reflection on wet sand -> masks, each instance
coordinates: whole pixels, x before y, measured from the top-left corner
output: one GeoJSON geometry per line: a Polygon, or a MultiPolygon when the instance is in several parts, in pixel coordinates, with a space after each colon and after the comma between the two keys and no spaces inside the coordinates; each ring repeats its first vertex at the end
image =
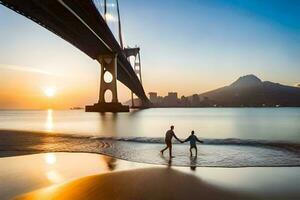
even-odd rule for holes
{"type": "Polygon", "coordinates": [[[46,172],[46,176],[51,183],[53,183],[53,184],[62,182],[64,179],[61,175],[60,173],[59,173],[55,170],[51,170],[46,172]]]}
{"type": "MultiPolygon", "coordinates": [[[[141,197],[143,192],[147,193],[154,192],[154,190],[164,191],[171,186],[178,190],[180,195],[181,190],[197,195],[196,200],[207,193],[199,194],[191,190],[212,189],[218,193],[223,191],[225,195],[229,195],[243,191],[254,196],[258,199],[275,199],[279,200],[294,199],[299,199],[300,194],[299,190],[300,178],[299,167],[282,167],[226,168],[216,168],[196,167],[187,168],[170,166],[157,168],[159,166],[124,161],[104,156],[94,154],[78,153],[53,153],[49,154],[39,154],[23,156],[9,157],[0,158],[0,180],[5,180],[5,185],[1,185],[0,190],[0,200],[7,200],[19,195],[42,188],[53,185],[60,184],[68,185],[66,181],[92,175],[99,174],[99,178],[88,180],[95,181],[96,185],[89,188],[94,189],[98,189],[106,195],[113,195],[105,193],[104,189],[111,184],[117,185],[124,184],[129,189],[136,193],[136,198],[141,197]],[[96,180],[103,180],[103,189],[99,189],[96,180]],[[136,188],[132,189],[135,183],[136,188]]],[[[56,192],[55,186],[42,191],[49,192],[56,192]]],[[[114,187],[115,189],[125,193],[122,188],[114,187]]],[[[166,198],[175,199],[180,197],[174,197],[166,196],[166,198]]],[[[18,155],[11,152],[10,155],[18,155]]],[[[124,198],[128,196],[128,194],[124,194],[124,198]]],[[[190,162],[194,162],[192,157],[190,162]]],[[[175,160],[181,158],[175,157],[175,160]]],[[[62,188],[61,185],[57,188],[62,188]]],[[[113,192],[109,190],[106,192],[113,192]]]]}
{"type": "Polygon", "coordinates": [[[59,172],[55,167],[55,166],[57,159],[56,155],[53,153],[46,153],[44,157],[45,162],[46,166],[45,166],[47,170],[45,174],[47,178],[52,184],[59,183],[63,182],[65,179],[59,172]]]}
{"type": "MultiPolygon", "coordinates": [[[[9,155],[14,157],[4,157],[0,158],[0,199],[3,200],[10,199],[14,196],[44,187],[56,184],[60,184],[64,182],[72,179],[90,175],[108,172],[117,168],[117,164],[115,159],[108,157],[94,154],[72,153],[47,153],[22,156],[16,156],[19,152],[10,152],[9,155]],[[5,185],[1,184],[1,180],[5,180],[5,185]]],[[[4,154],[0,150],[0,157],[4,154]]],[[[4,156],[6,156],[5,152],[4,156]]]]}
{"type": "Polygon", "coordinates": [[[115,170],[117,166],[117,159],[113,158],[114,157],[103,156],[99,158],[104,161],[106,164],[108,170],[111,171],[115,170]]]}
{"type": "Polygon", "coordinates": [[[64,200],[68,199],[77,200],[112,199],[127,200],[150,199],[154,199],[158,200],[163,199],[177,200],[178,199],[224,199],[250,199],[248,196],[236,193],[233,193],[209,184],[194,176],[169,168],[148,168],[144,169],[140,169],[116,172],[92,176],[80,179],[64,184],[40,190],[15,198],[19,200],[51,200],[49,199],[64,200]]]}
{"type": "MultiPolygon", "coordinates": [[[[190,169],[193,171],[195,171],[197,166],[197,158],[199,157],[195,156],[191,156],[190,159],[190,169]]],[[[160,154],[160,156],[167,164],[168,162],[168,167],[171,167],[172,165],[172,158],[170,158],[160,154]]]]}
{"type": "Polygon", "coordinates": [[[50,165],[52,165],[56,163],[56,155],[53,153],[46,153],[45,156],[45,162],[50,165]]]}

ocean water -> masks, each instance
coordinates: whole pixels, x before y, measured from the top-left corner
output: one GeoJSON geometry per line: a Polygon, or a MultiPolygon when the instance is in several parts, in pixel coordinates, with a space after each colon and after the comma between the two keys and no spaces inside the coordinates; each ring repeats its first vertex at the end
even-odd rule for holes
{"type": "Polygon", "coordinates": [[[112,114],[86,113],[82,111],[57,111],[53,110],[41,111],[0,111],[0,129],[12,129],[20,131],[10,131],[0,130],[0,151],[9,151],[50,152],[75,152],[98,153],[125,160],[144,163],[181,166],[232,167],[283,166],[300,166],[300,108],[201,108],[197,109],[181,108],[174,109],[150,109],[125,113],[112,114]],[[195,130],[197,135],[205,142],[198,146],[198,158],[190,158],[188,144],[181,144],[175,143],[173,150],[174,159],[170,160],[167,155],[162,156],[158,153],[164,146],[164,134],[171,124],[175,124],[175,131],[179,138],[186,138],[191,130],[195,130]],[[43,131],[39,133],[30,133],[30,131],[43,131]]]}
{"type": "Polygon", "coordinates": [[[115,114],[109,113],[102,114],[98,113],[87,113],[82,110],[12,110],[0,111],[0,129],[38,131],[55,132],[69,134],[92,136],[119,137],[144,137],[151,138],[164,137],[165,132],[171,125],[175,125],[175,132],[179,138],[186,138],[189,134],[191,130],[195,130],[197,136],[201,138],[220,139],[232,138],[241,139],[284,141],[296,143],[300,143],[300,108],[154,108],[156,109],[137,110],[127,113],[119,113],[115,114]]]}

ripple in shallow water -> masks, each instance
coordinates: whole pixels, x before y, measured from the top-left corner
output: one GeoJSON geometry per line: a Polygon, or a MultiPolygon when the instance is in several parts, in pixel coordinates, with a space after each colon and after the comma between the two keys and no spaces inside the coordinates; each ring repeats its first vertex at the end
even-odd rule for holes
{"type": "Polygon", "coordinates": [[[194,166],[217,167],[243,167],[266,166],[300,166],[300,162],[299,145],[295,144],[279,143],[264,141],[245,141],[236,139],[218,140],[206,140],[204,145],[198,145],[198,157],[189,158],[189,146],[185,144],[175,144],[173,148],[175,158],[168,160],[167,151],[165,156],[161,156],[158,151],[165,146],[159,138],[138,138],[101,138],[82,136],[75,136],[56,134],[22,132],[20,131],[0,131],[0,151],[25,151],[48,152],[79,152],[98,153],[130,161],[154,164],[159,164],[166,165],[171,164],[175,166],[194,166]],[[219,142],[224,140],[224,143],[219,142]]]}

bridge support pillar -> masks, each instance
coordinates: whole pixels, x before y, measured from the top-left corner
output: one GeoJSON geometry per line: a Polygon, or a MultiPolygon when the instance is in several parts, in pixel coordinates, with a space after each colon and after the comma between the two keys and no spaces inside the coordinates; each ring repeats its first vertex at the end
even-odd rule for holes
{"type": "MultiPolygon", "coordinates": [[[[132,48],[128,47],[124,49],[125,54],[129,62],[131,62],[130,59],[131,56],[135,57],[134,58],[134,62],[132,63],[134,71],[140,81],[141,85],[142,83],[141,65],[140,50],[140,49],[141,48],[137,47],[132,48]]],[[[131,93],[131,108],[141,108],[143,106],[141,100],[139,98],[135,100],[139,100],[137,102],[137,106],[135,103],[134,93],[132,91],[131,93]]]]}
{"type": "Polygon", "coordinates": [[[117,91],[117,55],[115,54],[110,54],[108,55],[103,55],[99,56],[98,61],[100,63],[101,67],[100,88],[99,95],[99,99],[98,103],[95,104],[90,106],[86,106],[86,112],[129,112],[129,106],[122,105],[118,100],[117,91]],[[111,94],[111,100],[109,103],[105,97],[108,92],[111,94]]]}

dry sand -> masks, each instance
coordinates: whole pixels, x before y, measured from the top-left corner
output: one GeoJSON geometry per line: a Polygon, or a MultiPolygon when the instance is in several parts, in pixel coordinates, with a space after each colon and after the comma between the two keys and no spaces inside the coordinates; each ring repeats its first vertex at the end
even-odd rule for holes
{"type": "Polygon", "coordinates": [[[59,185],[57,185],[42,189],[17,197],[16,200],[91,200],[102,199],[135,200],[143,200],[152,199],[158,200],[162,199],[166,200],[193,199],[202,199],[211,200],[220,199],[224,200],[229,199],[253,199],[243,194],[233,193],[212,185],[208,184],[195,176],[191,175],[169,168],[147,168],[143,169],[140,169],[116,172],[109,173],[86,177],[59,185]]]}

